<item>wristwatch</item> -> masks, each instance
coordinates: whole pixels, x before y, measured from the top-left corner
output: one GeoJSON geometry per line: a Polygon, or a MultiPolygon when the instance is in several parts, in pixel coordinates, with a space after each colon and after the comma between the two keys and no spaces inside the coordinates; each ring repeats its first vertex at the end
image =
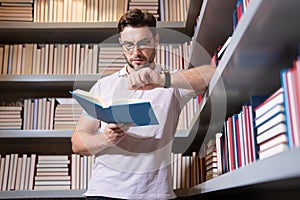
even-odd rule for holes
{"type": "Polygon", "coordinates": [[[160,73],[165,75],[165,83],[164,88],[169,88],[171,85],[171,79],[170,72],[168,70],[167,70],[160,71],[162,72],[160,73]]]}

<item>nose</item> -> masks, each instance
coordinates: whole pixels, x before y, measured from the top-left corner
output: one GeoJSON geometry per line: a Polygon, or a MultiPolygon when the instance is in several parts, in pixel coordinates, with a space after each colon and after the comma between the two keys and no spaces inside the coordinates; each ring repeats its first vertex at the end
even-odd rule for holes
{"type": "Polygon", "coordinates": [[[134,45],[133,50],[132,48],[132,53],[135,54],[140,54],[140,50],[142,50],[137,46],[139,45],[134,45]]]}

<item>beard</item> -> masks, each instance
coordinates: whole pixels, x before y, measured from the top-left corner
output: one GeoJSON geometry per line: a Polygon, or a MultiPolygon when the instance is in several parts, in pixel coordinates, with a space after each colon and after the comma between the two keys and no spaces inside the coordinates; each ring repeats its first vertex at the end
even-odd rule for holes
{"type": "Polygon", "coordinates": [[[139,54],[136,56],[132,58],[130,58],[128,59],[124,53],[124,57],[129,66],[133,69],[137,71],[137,70],[150,66],[150,64],[154,62],[154,59],[156,54],[156,50],[157,49],[153,48],[151,53],[148,59],[141,54],[139,54]],[[146,62],[145,63],[141,65],[134,65],[133,62],[134,59],[141,59],[146,62]]]}

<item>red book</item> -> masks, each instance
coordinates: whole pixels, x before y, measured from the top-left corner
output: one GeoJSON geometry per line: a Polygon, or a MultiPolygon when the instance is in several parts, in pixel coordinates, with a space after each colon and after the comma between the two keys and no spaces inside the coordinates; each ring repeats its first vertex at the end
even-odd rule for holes
{"type": "MultiPolygon", "coordinates": [[[[296,106],[296,112],[297,116],[296,121],[297,119],[296,123],[299,127],[300,121],[300,55],[294,63],[294,77],[295,82],[294,84],[295,88],[295,92],[296,100],[295,98],[296,106]]],[[[295,139],[294,143],[295,147],[299,147],[300,145],[300,133],[299,130],[297,134],[295,134],[295,139]]]]}
{"type": "Polygon", "coordinates": [[[232,117],[228,117],[227,122],[227,136],[228,144],[227,142],[228,148],[227,146],[228,150],[228,155],[229,167],[229,171],[233,171],[235,169],[234,164],[234,152],[233,135],[233,128],[232,117]]]}

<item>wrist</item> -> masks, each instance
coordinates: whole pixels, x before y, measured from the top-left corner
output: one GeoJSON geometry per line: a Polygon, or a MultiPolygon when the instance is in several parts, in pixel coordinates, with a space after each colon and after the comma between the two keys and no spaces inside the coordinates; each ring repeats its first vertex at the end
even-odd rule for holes
{"type": "Polygon", "coordinates": [[[160,71],[162,72],[160,73],[164,75],[164,81],[165,79],[164,84],[164,88],[169,88],[171,85],[171,76],[169,71],[168,70],[167,70],[160,71]]]}

